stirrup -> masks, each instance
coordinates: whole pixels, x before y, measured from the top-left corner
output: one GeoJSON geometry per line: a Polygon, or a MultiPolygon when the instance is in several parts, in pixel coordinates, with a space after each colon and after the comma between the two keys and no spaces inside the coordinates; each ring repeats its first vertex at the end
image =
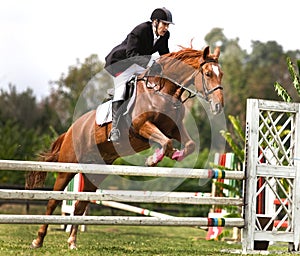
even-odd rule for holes
{"type": "Polygon", "coordinates": [[[110,133],[109,140],[113,142],[118,142],[120,138],[120,132],[118,128],[113,128],[110,133]]]}

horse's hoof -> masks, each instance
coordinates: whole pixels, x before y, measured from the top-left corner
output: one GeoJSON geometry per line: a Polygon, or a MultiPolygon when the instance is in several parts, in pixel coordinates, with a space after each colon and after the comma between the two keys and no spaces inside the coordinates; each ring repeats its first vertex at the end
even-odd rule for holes
{"type": "Polygon", "coordinates": [[[152,156],[151,156],[147,158],[145,162],[145,166],[148,167],[152,167],[156,165],[155,163],[154,165],[153,158],[152,156]]]}
{"type": "Polygon", "coordinates": [[[72,250],[77,250],[77,248],[76,244],[69,244],[69,249],[72,250]]]}
{"type": "Polygon", "coordinates": [[[69,237],[68,242],[69,249],[73,250],[77,250],[76,243],[76,239],[72,238],[74,237],[69,237]]]}
{"type": "Polygon", "coordinates": [[[173,153],[172,158],[172,160],[181,161],[184,159],[184,150],[179,150],[181,151],[177,150],[173,153]]]}
{"type": "Polygon", "coordinates": [[[154,154],[153,155],[148,157],[146,160],[145,165],[149,167],[151,167],[155,166],[164,158],[164,154],[163,149],[156,149],[154,154]]]}
{"type": "Polygon", "coordinates": [[[31,249],[36,249],[42,247],[42,244],[39,243],[35,240],[37,239],[33,240],[30,246],[31,249]]]}

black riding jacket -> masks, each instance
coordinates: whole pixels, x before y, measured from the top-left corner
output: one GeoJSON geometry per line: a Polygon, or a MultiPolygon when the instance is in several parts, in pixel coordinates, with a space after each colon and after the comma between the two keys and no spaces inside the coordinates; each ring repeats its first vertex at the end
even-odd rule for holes
{"type": "Polygon", "coordinates": [[[161,55],[169,53],[168,40],[170,36],[169,30],[166,32],[164,36],[160,36],[156,43],[153,45],[154,38],[152,26],[152,22],[148,21],[140,24],[133,29],[127,36],[125,40],[120,44],[113,48],[110,53],[106,56],[105,61],[106,59],[105,69],[109,72],[114,75],[121,72],[125,70],[134,63],[136,63],[144,67],[146,66],[150,59],[153,53],[157,52],[161,55]]]}

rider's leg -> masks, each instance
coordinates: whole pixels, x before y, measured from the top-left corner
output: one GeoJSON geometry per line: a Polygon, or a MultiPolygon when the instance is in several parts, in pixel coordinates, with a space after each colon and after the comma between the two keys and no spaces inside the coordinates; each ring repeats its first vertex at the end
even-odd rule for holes
{"type": "Polygon", "coordinates": [[[118,128],[118,125],[122,111],[119,111],[119,110],[125,99],[126,87],[126,80],[122,78],[124,77],[121,75],[115,79],[115,86],[114,97],[112,101],[112,128],[110,133],[109,140],[113,142],[118,142],[120,138],[120,132],[118,128]]]}
{"type": "Polygon", "coordinates": [[[110,133],[109,140],[113,142],[118,142],[120,138],[120,132],[118,128],[118,124],[122,113],[122,111],[118,111],[123,103],[124,103],[126,91],[126,83],[130,77],[134,74],[141,74],[145,69],[137,64],[133,64],[127,69],[122,73],[114,79],[115,89],[114,96],[112,102],[112,128],[110,133]]]}

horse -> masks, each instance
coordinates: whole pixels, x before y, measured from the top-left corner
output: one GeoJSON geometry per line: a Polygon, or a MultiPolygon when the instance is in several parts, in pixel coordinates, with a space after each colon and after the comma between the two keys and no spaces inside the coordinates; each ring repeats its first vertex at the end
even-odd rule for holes
{"type": "MultiPolygon", "coordinates": [[[[146,159],[146,166],[156,166],[165,156],[180,161],[195,150],[195,143],[189,135],[183,123],[185,108],[183,96],[184,92],[188,91],[188,98],[198,95],[207,101],[211,107],[212,113],[217,114],[221,112],[224,106],[222,80],[223,73],[218,62],[220,50],[217,46],[212,54],[208,46],[201,50],[197,50],[190,47],[183,47],[178,51],[161,56],[155,61],[161,70],[160,75],[147,72],[138,76],[136,87],[136,97],[132,107],[130,128],[126,126],[120,128],[122,135],[120,143],[116,144],[109,141],[109,135],[111,128],[111,122],[100,126],[95,123],[95,109],[85,113],[74,122],[65,133],[61,134],[53,143],[49,151],[44,153],[41,160],[51,162],[84,163],[100,163],[110,165],[119,157],[133,154],[149,148],[151,146],[150,142],[155,142],[162,147],[146,159]],[[173,140],[179,141],[183,148],[181,150],[173,148],[173,140]],[[194,84],[196,91],[190,91],[190,84],[194,84]]],[[[45,180],[46,172],[33,171],[28,174],[26,182],[27,189],[35,188],[45,180]]],[[[76,173],[58,173],[53,189],[55,191],[63,191],[76,173]]],[[[37,237],[32,241],[31,248],[38,248],[43,246],[43,242],[47,232],[48,224],[42,224],[39,229],[37,237]]],[[[72,225],[68,241],[69,249],[77,249],[76,240],[78,225],[72,225]]],[[[83,215],[89,202],[85,201],[76,201],[74,215],[83,215]]],[[[83,192],[95,192],[97,188],[95,184],[84,175],[83,192]]],[[[60,201],[52,199],[47,203],[46,215],[51,215],[60,201]]]]}

